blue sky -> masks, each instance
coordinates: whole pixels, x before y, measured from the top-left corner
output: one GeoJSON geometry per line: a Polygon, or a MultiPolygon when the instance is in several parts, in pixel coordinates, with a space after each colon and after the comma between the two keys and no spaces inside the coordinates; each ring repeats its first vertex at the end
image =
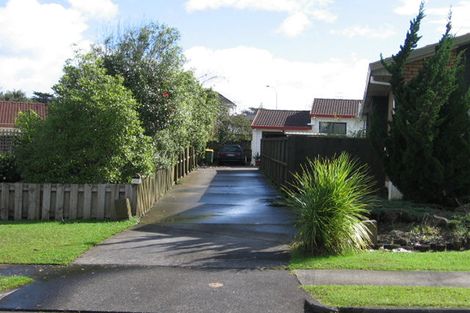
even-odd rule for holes
{"type": "MultiPolygon", "coordinates": [[[[0,89],[46,90],[59,79],[64,60],[70,56],[76,47],[86,49],[90,43],[97,42],[107,33],[115,30],[117,26],[138,25],[151,21],[157,21],[177,28],[181,34],[181,44],[188,60],[186,68],[194,71],[207,87],[212,87],[234,101],[240,110],[250,106],[275,108],[275,91],[278,95],[278,107],[286,109],[308,109],[314,97],[362,98],[368,63],[378,60],[381,52],[387,56],[397,51],[408,25],[418,8],[420,0],[390,0],[384,1],[360,0],[145,0],[0,0],[0,67],[3,73],[0,77],[0,89]],[[265,88],[268,84],[276,88],[265,88]]],[[[470,0],[427,0],[427,16],[423,24],[421,45],[436,42],[442,33],[449,8],[453,6],[454,32],[459,35],[470,32],[470,0]]]]}

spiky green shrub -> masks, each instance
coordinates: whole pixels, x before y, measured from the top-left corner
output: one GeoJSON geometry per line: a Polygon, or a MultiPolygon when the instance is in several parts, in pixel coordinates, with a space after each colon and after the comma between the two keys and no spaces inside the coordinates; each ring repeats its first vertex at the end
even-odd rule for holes
{"type": "Polygon", "coordinates": [[[285,190],[287,194],[287,203],[297,213],[295,225],[297,230],[295,245],[306,252],[316,254],[338,254],[365,249],[371,244],[370,232],[365,222],[373,190],[373,181],[367,174],[365,165],[360,165],[349,157],[345,152],[333,159],[321,159],[309,160],[299,173],[294,174],[294,182],[285,190]]]}

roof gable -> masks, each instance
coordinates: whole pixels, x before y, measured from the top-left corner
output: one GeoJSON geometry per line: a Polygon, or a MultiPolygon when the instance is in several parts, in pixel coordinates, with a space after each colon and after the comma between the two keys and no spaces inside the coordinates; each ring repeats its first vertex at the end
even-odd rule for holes
{"type": "Polygon", "coordinates": [[[42,103],[30,103],[10,101],[0,101],[0,127],[9,128],[14,128],[15,126],[16,120],[19,112],[23,112],[31,110],[36,112],[40,117],[44,119],[47,115],[47,105],[42,103]]]}
{"type": "MultiPolygon", "coordinates": [[[[436,46],[438,45],[438,41],[437,43],[430,44],[420,48],[414,49],[411,53],[406,62],[407,63],[411,63],[420,60],[424,59],[431,56],[435,53],[436,46]]],[[[470,33],[463,34],[465,35],[458,36],[453,39],[453,49],[459,49],[460,47],[470,45],[470,33]]],[[[377,74],[391,75],[384,68],[381,60],[379,60],[369,64],[370,71],[374,72],[374,76],[377,71],[377,74]]],[[[392,56],[384,59],[385,62],[388,62],[392,60],[392,56]]]]}
{"type": "Polygon", "coordinates": [[[254,128],[265,129],[288,130],[311,130],[310,121],[310,116],[309,111],[278,110],[259,109],[252,123],[251,127],[254,128]]]}
{"type": "Polygon", "coordinates": [[[313,117],[325,117],[354,118],[358,116],[360,107],[362,100],[344,99],[333,99],[315,98],[312,107],[310,114],[313,117]]]}

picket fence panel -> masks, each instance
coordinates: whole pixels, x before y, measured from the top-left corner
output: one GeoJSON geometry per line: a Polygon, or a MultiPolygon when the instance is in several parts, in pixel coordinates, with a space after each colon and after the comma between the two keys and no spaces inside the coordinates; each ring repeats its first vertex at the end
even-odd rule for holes
{"type": "Polygon", "coordinates": [[[136,208],[136,186],[123,184],[51,184],[47,183],[43,184],[19,183],[1,183],[0,210],[0,220],[20,220],[24,219],[33,220],[45,220],[88,219],[92,218],[97,219],[102,219],[107,218],[111,219],[115,217],[115,200],[129,198],[132,207],[136,208]]]}

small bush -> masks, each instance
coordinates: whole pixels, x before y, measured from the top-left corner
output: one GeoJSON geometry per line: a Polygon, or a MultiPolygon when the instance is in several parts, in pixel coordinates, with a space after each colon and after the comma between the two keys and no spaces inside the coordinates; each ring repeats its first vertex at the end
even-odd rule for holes
{"type": "Polygon", "coordinates": [[[463,215],[457,215],[452,218],[448,226],[452,234],[453,239],[457,241],[461,241],[469,246],[470,242],[470,213],[467,214],[463,215]]]}
{"type": "Polygon", "coordinates": [[[343,153],[338,157],[330,160],[324,159],[309,160],[301,172],[294,175],[294,182],[291,187],[285,189],[288,196],[287,201],[288,205],[296,210],[297,216],[296,222],[297,234],[295,241],[295,245],[309,253],[320,254],[339,254],[354,250],[361,250],[367,248],[370,244],[370,233],[364,222],[370,202],[372,191],[372,179],[367,175],[365,166],[361,166],[355,161],[351,160],[347,154],[343,153]]]}
{"type": "Polygon", "coordinates": [[[20,180],[21,179],[14,154],[10,153],[0,153],[0,181],[3,182],[16,182],[20,180]]]}

